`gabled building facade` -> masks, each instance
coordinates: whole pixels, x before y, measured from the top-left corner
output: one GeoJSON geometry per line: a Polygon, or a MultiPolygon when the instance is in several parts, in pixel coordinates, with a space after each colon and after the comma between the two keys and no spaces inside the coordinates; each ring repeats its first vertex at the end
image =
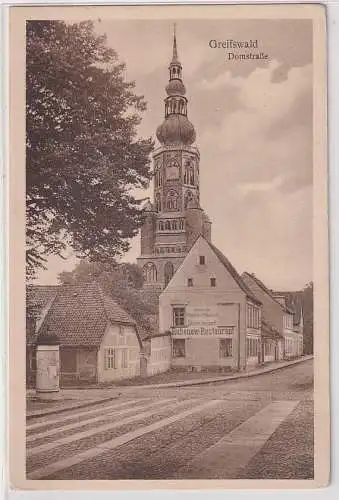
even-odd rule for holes
{"type": "Polygon", "coordinates": [[[172,345],[172,368],[242,370],[251,365],[258,364],[260,352],[261,312],[261,304],[225,256],[203,236],[199,236],[187,255],[166,287],[162,292],[159,299],[159,325],[161,333],[170,333],[172,345]]]}
{"type": "Polygon", "coordinates": [[[211,222],[200,205],[199,174],[200,152],[195,144],[196,134],[194,127],[188,118],[188,101],[185,86],[183,82],[182,67],[178,57],[176,37],[174,32],[172,59],[169,66],[169,80],[166,91],[164,121],[158,128],[156,133],[159,144],[153,155],[154,178],[153,189],[153,202],[149,202],[145,209],[145,220],[141,230],[141,254],[137,260],[138,264],[143,270],[145,288],[152,288],[160,291],[167,285],[171,278],[182,262],[199,233],[209,240],[211,239],[211,222]]]}
{"type": "Polygon", "coordinates": [[[285,300],[280,293],[277,297],[274,292],[266,287],[262,281],[258,279],[255,275],[245,272],[241,275],[245,282],[262,303],[263,307],[263,316],[268,326],[274,328],[284,338],[284,342],[278,355],[278,359],[287,359],[300,356],[303,352],[303,339],[302,332],[295,328],[294,310],[288,306],[285,300]]]}

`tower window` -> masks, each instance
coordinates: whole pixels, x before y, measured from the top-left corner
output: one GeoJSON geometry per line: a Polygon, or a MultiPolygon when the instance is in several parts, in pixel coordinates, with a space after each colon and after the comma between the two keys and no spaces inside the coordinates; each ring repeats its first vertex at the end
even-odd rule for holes
{"type": "Polygon", "coordinates": [[[210,283],[211,287],[216,287],[216,278],[212,277],[211,279],[210,277],[210,283]]]}
{"type": "Polygon", "coordinates": [[[161,212],[162,207],[161,206],[161,198],[160,193],[157,193],[156,196],[155,203],[156,207],[156,211],[159,212],[161,212]]]}
{"type": "Polygon", "coordinates": [[[143,268],[143,275],[144,281],[148,282],[152,282],[157,281],[157,271],[156,266],[152,263],[147,263],[143,268]]]}
{"type": "Polygon", "coordinates": [[[167,285],[171,279],[174,273],[174,267],[172,263],[171,262],[167,262],[165,265],[164,270],[165,286],[167,286],[167,285]]]}
{"type": "Polygon", "coordinates": [[[201,265],[205,265],[205,256],[199,256],[199,264],[201,265]]]}
{"type": "Polygon", "coordinates": [[[193,280],[192,278],[188,278],[187,282],[187,286],[189,287],[193,287],[193,280]]]}
{"type": "Polygon", "coordinates": [[[167,197],[167,209],[170,210],[177,210],[178,206],[178,196],[176,192],[174,191],[170,191],[167,197]]]}

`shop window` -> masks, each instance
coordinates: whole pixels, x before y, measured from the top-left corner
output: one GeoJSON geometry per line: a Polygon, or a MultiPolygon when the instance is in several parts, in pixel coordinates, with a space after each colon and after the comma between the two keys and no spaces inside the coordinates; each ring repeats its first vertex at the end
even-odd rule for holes
{"type": "Polygon", "coordinates": [[[254,338],[247,338],[246,341],[247,358],[248,357],[254,357],[258,355],[258,340],[254,338]]]}
{"type": "Polygon", "coordinates": [[[216,278],[212,277],[211,279],[210,277],[210,286],[212,287],[216,287],[216,278]]]}
{"type": "Polygon", "coordinates": [[[176,327],[184,326],[185,324],[185,308],[183,307],[174,307],[173,310],[173,326],[176,327]]]}
{"type": "Polygon", "coordinates": [[[205,265],[205,256],[199,256],[199,264],[201,265],[205,265]]]}
{"type": "Polygon", "coordinates": [[[105,348],[104,355],[104,365],[106,370],[109,369],[116,369],[116,349],[111,347],[107,347],[109,348],[105,348]]]}
{"type": "Polygon", "coordinates": [[[193,280],[192,278],[188,278],[187,282],[187,286],[189,287],[193,287],[193,280]]]}
{"type": "Polygon", "coordinates": [[[185,339],[173,339],[173,342],[172,347],[173,345],[172,353],[174,358],[176,358],[185,357],[186,353],[186,346],[185,339]]]}
{"type": "Polygon", "coordinates": [[[128,367],[128,351],[125,347],[124,349],[121,349],[121,368],[125,369],[126,368],[128,367]]]}
{"type": "Polygon", "coordinates": [[[225,339],[220,339],[219,342],[219,350],[220,358],[223,358],[232,357],[232,339],[227,339],[229,338],[225,339]]]}

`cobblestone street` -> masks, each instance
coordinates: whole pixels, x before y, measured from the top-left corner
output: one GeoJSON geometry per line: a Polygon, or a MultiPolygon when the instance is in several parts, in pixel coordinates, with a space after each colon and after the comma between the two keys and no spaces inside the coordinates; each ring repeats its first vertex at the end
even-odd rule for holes
{"type": "Polygon", "coordinates": [[[308,361],[273,372],[255,377],[198,386],[174,388],[161,388],[119,387],[119,395],[116,399],[82,408],[71,409],[60,414],[31,418],[27,423],[27,479],[201,479],[270,478],[313,479],[313,360],[308,361]]]}

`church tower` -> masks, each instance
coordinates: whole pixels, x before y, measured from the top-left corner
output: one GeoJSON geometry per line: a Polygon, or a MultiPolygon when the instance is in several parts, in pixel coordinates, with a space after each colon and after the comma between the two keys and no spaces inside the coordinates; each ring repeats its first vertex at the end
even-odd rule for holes
{"type": "Polygon", "coordinates": [[[181,263],[196,239],[201,233],[206,239],[211,240],[211,222],[200,206],[199,185],[199,168],[200,156],[199,151],[195,144],[196,135],[194,127],[187,117],[188,100],[185,95],[186,91],[182,77],[182,66],[178,57],[176,35],[174,30],[172,59],[169,66],[169,82],[166,87],[164,122],[158,127],[156,134],[160,145],[153,153],[154,182],[153,189],[153,203],[149,202],[145,208],[145,220],[141,230],[141,256],[137,259],[138,265],[142,267],[144,276],[144,288],[154,288],[161,290],[165,287],[181,263]]]}

